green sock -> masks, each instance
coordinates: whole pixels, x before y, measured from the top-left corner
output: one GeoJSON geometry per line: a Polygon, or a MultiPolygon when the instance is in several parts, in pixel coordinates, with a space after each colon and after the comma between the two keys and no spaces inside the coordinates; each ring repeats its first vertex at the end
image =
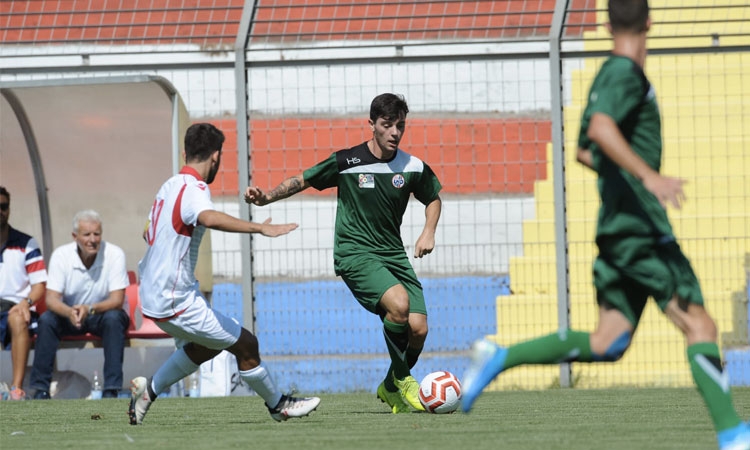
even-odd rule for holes
{"type": "Polygon", "coordinates": [[[397,392],[398,390],[393,380],[394,375],[393,364],[394,363],[391,363],[385,377],[384,381],[384,385],[387,391],[392,392],[397,392]]]}
{"type": "Polygon", "coordinates": [[[416,364],[421,353],[423,349],[419,348],[408,347],[406,354],[406,361],[409,368],[413,368],[416,364]]]}
{"type": "MultiPolygon", "coordinates": [[[[391,360],[391,367],[389,373],[392,369],[393,374],[396,378],[401,379],[409,375],[410,373],[406,360],[406,356],[408,344],[408,323],[397,324],[385,319],[383,321],[385,340],[391,360]]],[[[390,386],[386,385],[387,389],[390,386]]]]}
{"type": "Polygon", "coordinates": [[[741,421],[736,412],[732,403],[729,381],[729,377],[723,373],[719,349],[716,343],[708,342],[689,345],[687,351],[688,360],[695,383],[706,405],[715,427],[716,431],[722,431],[738,425],[741,421]]]}
{"type": "Polygon", "coordinates": [[[591,333],[568,330],[562,333],[555,333],[511,346],[508,351],[504,365],[504,370],[523,364],[553,364],[568,361],[591,362],[592,356],[589,337],[591,333]]]}
{"type": "MultiPolygon", "coordinates": [[[[422,351],[422,348],[416,349],[411,347],[407,347],[406,358],[407,365],[410,369],[415,366],[422,351]]],[[[396,392],[398,389],[393,382],[394,371],[393,370],[393,364],[391,364],[387,373],[386,377],[384,381],[386,389],[392,392],[396,392]]]]}

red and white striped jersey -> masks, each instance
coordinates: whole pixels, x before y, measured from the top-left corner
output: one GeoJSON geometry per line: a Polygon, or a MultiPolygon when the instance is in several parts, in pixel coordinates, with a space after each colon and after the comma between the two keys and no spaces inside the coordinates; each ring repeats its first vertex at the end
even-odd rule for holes
{"type": "Polygon", "coordinates": [[[0,298],[17,303],[26,298],[31,290],[31,285],[47,281],[47,272],[42,253],[35,239],[24,233],[10,227],[7,243],[0,251],[0,298]]]}
{"type": "Polygon", "coordinates": [[[194,169],[186,166],[178,173],[165,182],[158,192],[151,208],[146,231],[147,250],[139,265],[139,276],[140,282],[139,293],[142,303],[143,314],[155,318],[163,318],[172,316],[188,306],[185,301],[189,298],[188,294],[198,289],[198,284],[194,273],[199,247],[205,228],[198,225],[198,217],[201,212],[214,209],[209,188],[194,169]]]}

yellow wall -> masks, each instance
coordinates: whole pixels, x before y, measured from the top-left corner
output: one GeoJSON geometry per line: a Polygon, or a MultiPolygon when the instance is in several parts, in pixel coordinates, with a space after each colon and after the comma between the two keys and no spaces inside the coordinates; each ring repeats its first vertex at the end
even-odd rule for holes
{"type": "MultiPolygon", "coordinates": [[[[688,179],[685,189],[688,200],[682,210],[669,209],[670,218],[681,246],[690,259],[701,282],[707,307],[716,320],[720,331],[720,346],[748,345],[745,293],[746,279],[744,261],[750,247],[750,132],[747,107],[750,103],[750,54],[718,53],[648,57],[645,72],[656,90],[663,121],[664,148],[663,173],[688,179]]],[[[504,345],[555,331],[557,327],[557,305],[552,170],[552,145],[548,149],[548,179],[535,185],[536,219],[524,221],[524,256],[511,260],[510,276],[513,295],[497,297],[498,334],[489,337],[504,345]]],[[[592,330],[595,326],[597,310],[590,271],[597,250],[593,242],[598,201],[594,174],[574,161],[580,116],[591,81],[603,59],[586,60],[584,67],[572,74],[572,102],[564,109],[567,208],[569,241],[571,320],[572,329],[592,330]]],[[[652,302],[645,312],[631,348],[620,362],[609,364],[574,364],[576,387],[606,387],[616,385],[648,385],[687,386],[693,383],[685,358],[684,338],[652,302]]],[[[537,367],[518,367],[498,378],[491,388],[545,388],[558,384],[559,366],[537,367]]],[[[707,44],[661,38],[656,45],[666,47],[707,44]]],[[[652,17],[655,23],[668,19],[656,10],[652,17]]],[[[676,30],[658,30],[656,24],[651,34],[660,33],[665,36],[676,30]]],[[[651,2],[654,10],[674,2],[651,2]]],[[[710,11],[706,13],[726,17],[726,11],[710,11]]],[[[592,34],[599,37],[606,32],[603,28],[592,34]]],[[[727,23],[727,33],[735,25],[727,23]]]]}

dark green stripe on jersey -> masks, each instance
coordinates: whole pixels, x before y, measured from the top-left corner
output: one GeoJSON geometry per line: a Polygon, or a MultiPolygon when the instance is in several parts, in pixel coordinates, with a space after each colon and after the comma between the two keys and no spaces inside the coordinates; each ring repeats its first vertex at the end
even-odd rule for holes
{"type": "Polygon", "coordinates": [[[317,190],[338,187],[334,253],[335,258],[364,253],[374,253],[386,256],[405,252],[400,232],[403,217],[411,194],[425,206],[436,199],[442,186],[431,168],[421,160],[399,149],[390,160],[378,160],[369,150],[366,142],[352,148],[335,152],[328,158],[303,172],[304,180],[317,190]]]}

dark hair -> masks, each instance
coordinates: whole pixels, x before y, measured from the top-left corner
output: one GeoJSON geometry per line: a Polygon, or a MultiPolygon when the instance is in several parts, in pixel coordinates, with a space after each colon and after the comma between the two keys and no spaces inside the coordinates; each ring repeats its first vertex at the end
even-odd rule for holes
{"type": "Polygon", "coordinates": [[[613,32],[630,32],[641,33],[647,30],[646,26],[649,15],[649,7],[648,0],[609,0],[608,5],[608,11],[610,23],[613,32]]]}
{"type": "Polygon", "coordinates": [[[370,119],[374,122],[381,117],[387,120],[394,120],[406,115],[409,111],[406,101],[403,96],[390,93],[385,93],[375,97],[372,101],[370,109],[370,119]]]}
{"type": "Polygon", "coordinates": [[[0,195],[2,195],[8,197],[9,202],[10,200],[10,194],[4,186],[0,186],[0,195]]]}
{"type": "Polygon", "coordinates": [[[186,156],[186,162],[199,162],[207,160],[214,151],[221,150],[225,139],[223,132],[210,123],[197,123],[192,125],[187,129],[184,141],[186,156]]]}

